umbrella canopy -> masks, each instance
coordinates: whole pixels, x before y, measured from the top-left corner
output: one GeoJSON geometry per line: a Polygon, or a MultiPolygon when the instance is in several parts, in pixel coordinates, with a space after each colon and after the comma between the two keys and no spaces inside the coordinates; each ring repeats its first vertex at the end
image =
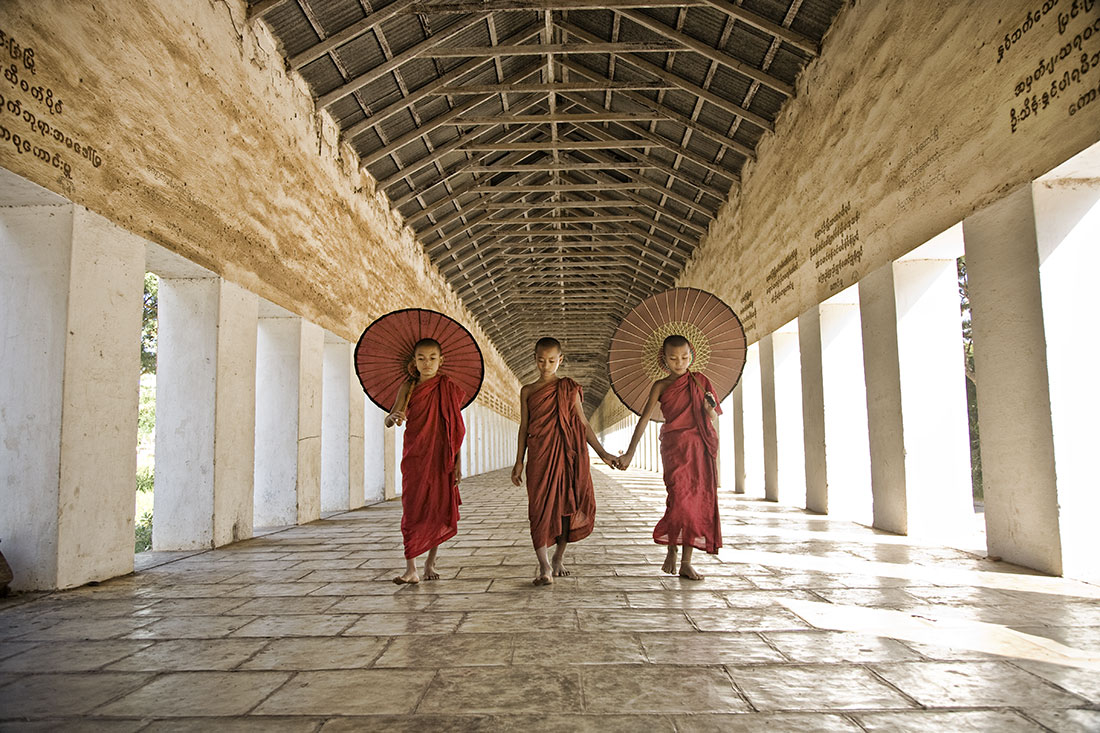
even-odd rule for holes
{"type": "MultiPolygon", "coordinates": [[[[709,378],[720,402],[731,393],[739,380],[746,360],[747,341],[742,324],[732,309],[719,298],[705,291],[693,288],[675,288],[654,295],[643,301],[628,313],[612,338],[609,359],[610,380],[615,393],[628,408],[641,415],[652,383],[670,374],[660,358],[663,342],[669,335],[681,335],[691,343],[694,356],[690,369],[709,378]]],[[[663,420],[658,411],[655,420],[663,420]]]]}
{"type": "Polygon", "coordinates": [[[403,383],[417,374],[412,364],[414,345],[426,337],[440,342],[443,358],[440,373],[448,376],[465,392],[468,398],[463,407],[473,402],[479,392],[484,374],[484,366],[481,350],[470,332],[455,320],[441,313],[426,309],[405,309],[389,313],[375,320],[363,331],[355,350],[355,366],[362,387],[373,403],[387,412],[393,408],[398,391],[403,383]]]}

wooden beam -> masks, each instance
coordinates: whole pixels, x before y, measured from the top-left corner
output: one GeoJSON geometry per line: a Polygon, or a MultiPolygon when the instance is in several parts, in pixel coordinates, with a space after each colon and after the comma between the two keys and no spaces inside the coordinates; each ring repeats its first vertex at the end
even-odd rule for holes
{"type": "Polygon", "coordinates": [[[248,6],[247,12],[247,16],[250,20],[255,19],[259,19],[288,0],[260,0],[248,6]]]}
{"type": "Polygon", "coordinates": [[[586,208],[590,209],[616,207],[629,208],[639,204],[631,200],[598,201],[565,199],[567,200],[552,200],[533,202],[526,201],[508,202],[490,202],[483,205],[486,210],[521,209],[535,210],[542,209],[563,209],[586,208]]]}
{"type": "Polygon", "coordinates": [[[795,89],[793,85],[740,60],[693,37],[679,31],[646,14],[630,9],[623,8],[616,10],[620,15],[655,32],[663,37],[677,41],[687,46],[693,51],[717,63],[721,64],[786,96],[793,97],[795,89]]]}
{"type": "MultiPolygon", "coordinates": [[[[726,179],[732,183],[740,179],[739,175],[734,171],[729,170],[701,155],[673,141],[651,132],[643,127],[628,123],[617,123],[633,134],[649,141],[655,146],[661,147],[698,165],[726,179]]],[[[593,103],[581,96],[567,93],[562,96],[581,107],[589,110],[593,113],[599,111],[599,105],[593,103]]]]}
{"type": "MultiPolygon", "coordinates": [[[[345,139],[351,140],[402,110],[412,106],[423,98],[431,96],[444,87],[470,73],[479,66],[488,63],[492,59],[484,58],[474,58],[455,67],[448,72],[413,91],[409,92],[409,96],[400,99],[354,124],[343,132],[345,139]]],[[[523,43],[538,33],[538,29],[531,31],[532,26],[528,25],[524,30],[512,34],[500,43],[504,44],[523,43]]],[[[532,65],[531,71],[541,68],[541,64],[532,65]]],[[[486,95],[494,92],[485,92],[486,95]]]]}
{"type": "Polygon", "coordinates": [[[564,113],[529,115],[508,115],[474,116],[457,119],[454,124],[463,125],[494,125],[517,124],[548,124],[554,122],[576,123],[633,122],[643,122],[666,119],[664,115],[659,113],[631,112],[604,112],[589,114],[574,114],[564,113]]]}
{"type": "Polygon", "coordinates": [[[704,0],[705,4],[722,12],[734,19],[763,31],[813,56],[819,55],[820,51],[819,43],[810,38],[795,32],[789,28],[769,20],[727,0],[704,0]]]}
{"type": "Polygon", "coordinates": [[[630,140],[616,139],[606,141],[598,140],[591,140],[579,141],[559,139],[557,143],[546,141],[523,143],[471,143],[462,146],[464,150],[473,151],[524,151],[537,152],[559,150],[615,149],[620,148],[653,148],[655,144],[644,139],[634,139],[630,140]]]}
{"type": "Polygon", "coordinates": [[[547,172],[558,171],[599,170],[634,170],[651,167],[657,167],[646,162],[641,161],[634,163],[565,163],[555,164],[549,161],[545,163],[500,165],[496,164],[484,166],[473,166],[468,169],[469,172],[478,173],[521,172],[543,171],[547,172]]]}
{"type": "Polygon", "coordinates": [[[613,222],[633,221],[636,217],[632,216],[610,215],[597,215],[595,216],[574,216],[552,217],[523,217],[489,218],[487,223],[498,224],[571,224],[588,223],[599,224],[613,222]]]}
{"type": "Polygon", "coordinates": [[[409,61],[418,58],[421,54],[447,39],[456,35],[487,18],[490,13],[482,13],[461,20],[436,34],[429,37],[370,70],[353,78],[331,91],[317,98],[315,105],[318,110],[322,109],[368,85],[409,61]]]}
{"type": "Polygon", "coordinates": [[[542,56],[550,54],[556,55],[668,52],[687,51],[692,49],[681,43],[660,41],[662,42],[643,42],[551,44],[529,44],[514,46],[493,46],[435,47],[420,54],[421,58],[449,58],[482,57],[490,58],[537,55],[542,56]]]}
{"type": "MultiPolygon", "coordinates": [[[[676,122],[709,139],[718,145],[729,148],[750,159],[755,158],[755,150],[751,147],[729,137],[723,132],[712,129],[691,118],[641,95],[631,92],[619,92],[622,97],[635,103],[652,109],[665,115],[667,119],[676,122]]],[[[573,72],[594,80],[605,78],[602,74],[592,71],[584,66],[568,60],[563,60],[563,66],[573,72]]]]}
{"type": "Polygon", "coordinates": [[[644,181],[632,181],[630,182],[602,183],[598,184],[578,184],[572,185],[564,184],[528,185],[509,184],[493,185],[479,185],[472,189],[471,192],[492,194],[497,193],[562,192],[587,191],[615,191],[634,190],[648,186],[644,181]]]}
{"type": "MultiPolygon", "coordinates": [[[[634,54],[617,56],[622,60],[649,75],[672,84],[693,95],[701,98],[732,115],[742,118],[768,131],[774,131],[774,124],[770,120],[748,110],[738,104],[675,74],[644,58],[634,54]]],[[[571,35],[594,42],[603,40],[596,35],[574,24],[558,19],[556,24],[571,35]]],[[[716,131],[710,134],[725,135],[716,131]]]]}
{"type": "Polygon", "coordinates": [[[632,90],[657,91],[675,88],[672,84],[661,81],[625,81],[595,82],[565,82],[517,84],[513,85],[501,84],[457,84],[439,87],[435,93],[441,95],[484,93],[497,94],[505,94],[535,92],[545,93],[594,91],[601,92],[608,89],[619,90],[632,90]]]}
{"type": "Polygon", "coordinates": [[[405,12],[421,14],[446,13],[467,13],[485,10],[497,11],[566,10],[603,9],[621,7],[677,7],[698,6],[704,4],[701,0],[423,0],[410,8],[405,12]]]}
{"type": "Polygon", "coordinates": [[[329,36],[318,43],[290,57],[288,63],[291,68],[297,70],[330,52],[368,32],[384,21],[404,12],[418,0],[395,0],[395,1],[368,15],[362,19],[329,36]]]}

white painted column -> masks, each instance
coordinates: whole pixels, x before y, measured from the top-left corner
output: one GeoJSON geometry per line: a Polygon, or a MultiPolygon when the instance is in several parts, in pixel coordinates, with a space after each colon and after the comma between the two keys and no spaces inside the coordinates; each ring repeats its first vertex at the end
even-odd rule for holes
{"type": "Polygon", "coordinates": [[[472,476],[472,464],[470,454],[470,448],[472,441],[470,431],[471,427],[470,420],[470,408],[468,407],[461,412],[466,431],[460,453],[461,457],[462,473],[463,476],[472,476]]]}
{"type": "Polygon", "coordinates": [[[989,554],[1045,572],[1095,580],[1100,577],[1095,560],[1100,550],[1094,523],[1100,511],[1093,461],[1100,394],[1096,384],[1095,365],[1100,354],[1095,337],[1095,271],[1100,262],[1100,186],[1087,181],[1053,180],[1021,188],[964,221],[968,276],[973,319],[974,351],[989,554]]]}
{"type": "Polygon", "coordinates": [[[1100,534],[1095,530],[1100,511],[1100,498],[1094,457],[1098,435],[1097,418],[1100,413],[1100,389],[1095,368],[1100,362],[1100,341],[1095,336],[1100,315],[1095,292],[1095,276],[1100,270],[1100,164],[1100,146],[1093,146],[1089,180],[1056,180],[1038,183],[1034,191],[1043,314],[1057,488],[1063,575],[1100,583],[1100,534]]]}
{"type": "Polygon", "coordinates": [[[801,375],[797,322],[793,320],[772,334],[773,358],[774,358],[776,442],[778,460],[777,471],[778,499],[783,503],[802,507],[806,506],[805,460],[802,414],[801,375]]]}
{"type": "Polygon", "coordinates": [[[866,523],[872,521],[870,464],[861,331],[857,291],[852,288],[807,311],[799,319],[800,346],[802,359],[807,493],[807,509],[866,523]]]}
{"type": "Polygon", "coordinates": [[[13,184],[30,187],[25,201],[44,204],[0,208],[0,381],[0,458],[0,530],[4,554],[14,571],[14,590],[67,588],[132,572],[133,566],[136,428],[138,411],[139,350],[145,253],[143,241],[99,216],[18,178],[13,184]]]}
{"type": "Polygon", "coordinates": [[[763,474],[764,496],[767,501],[779,501],[778,479],[778,451],[775,400],[775,390],[774,349],[773,338],[770,333],[759,340],[761,403],[763,439],[763,474]]]}
{"type": "Polygon", "coordinates": [[[733,491],[736,483],[735,472],[737,466],[734,455],[733,424],[733,401],[732,395],[722,402],[721,407],[723,412],[719,417],[719,454],[718,458],[719,476],[719,488],[729,491],[733,491]]]}
{"type": "Polygon", "coordinates": [[[188,550],[214,547],[249,538],[253,533],[253,498],[257,315],[258,301],[256,296],[171,254],[150,248],[150,269],[161,275],[158,293],[158,338],[156,448],[152,546],[154,550],[188,550]]]}
{"type": "Polygon", "coordinates": [[[324,333],[320,327],[274,306],[261,304],[257,348],[257,390],[255,476],[255,522],[257,526],[282,526],[305,523],[320,518],[321,435],[324,333]]]}
{"type": "Polygon", "coordinates": [[[746,362],[742,375],[743,426],[744,482],[745,494],[753,496],[762,496],[764,491],[764,442],[763,421],[761,351],[761,344],[757,341],[748,347],[746,353],[746,362]]]}
{"type": "MultiPolygon", "coordinates": [[[[973,515],[965,389],[961,349],[961,324],[955,259],[904,259],[885,266],[865,277],[859,285],[870,442],[874,527],[904,534],[948,536],[964,528],[973,515]]],[[[906,258],[922,256],[923,246],[906,258]]]]}
{"type": "Polygon", "coordinates": [[[321,436],[321,512],[347,511],[350,507],[351,499],[351,479],[350,475],[351,459],[351,375],[350,343],[325,331],[323,353],[322,425],[321,436]]]}
{"type": "Polygon", "coordinates": [[[349,389],[348,393],[349,455],[348,495],[349,509],[356,509],[365,505],[365,490],[366,472],[365,457],[366,453],[365,420],[367,400],[356,375],[354,357],[354,344],[349,344],[346,354],[349,389]]]}
{"type": "Polygon", "coordinates": [[[730,484],[735,494],[745,494],[745,442],[744,419],[744,382],[742,378],[733,391],[730,398],[731,423],[732,427],[730,439],[732,444],[728,462],[729,466],[728,470],[732,477],[730,484]]]}
{"type": "Polygon", "coordinates": [[[364,499],[367,504],[386,499],[386,430],[384,420],[387,413],[369,400],[364,399],[363,418],[364,450],[363,458],[364,499]]]}

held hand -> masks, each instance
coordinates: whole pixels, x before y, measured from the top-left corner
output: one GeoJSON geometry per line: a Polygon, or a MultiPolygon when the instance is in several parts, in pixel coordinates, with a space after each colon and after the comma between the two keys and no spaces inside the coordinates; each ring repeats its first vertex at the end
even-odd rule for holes
{"type": "Polygon", "coordinates": [[[514,466],[511,473],[511,481],[517,487],[522,485],[523,462],[517,462],[514,466]]]}
{"type": "Polygon", "coordinates": [[[618,456],[616,460],[617,468],[624,471],[628,469],[632,459],[632,453],[623,453],[618,456]]]}
{"type": "Polygon", "coordinates": [[[716,398],[714,394],[708,391],[704,396],[705,402],[708,410],[713,411],[716,407],[718,403],[716,398]]]}
{"type": "Polygon", "coordinates": [[[617,457],[613,456],[609,453],[604,451],[599,454],[599,456],[609,467],[618,468],[617,463],[617,457]]]}
{"type": "Polygon", "coordinates": [[[462,477],[461,471],[461,467],[458,465],[456,465],[454,471],[455,482],[456,486],[459,485],[462,477]]]}
{"type": "Polygon", "coordinates": [[[395,410],[388,415],[385,422],[386,426],[390,427],[403,424],[406,418],[405,412],[402,410],[395,410]]]}

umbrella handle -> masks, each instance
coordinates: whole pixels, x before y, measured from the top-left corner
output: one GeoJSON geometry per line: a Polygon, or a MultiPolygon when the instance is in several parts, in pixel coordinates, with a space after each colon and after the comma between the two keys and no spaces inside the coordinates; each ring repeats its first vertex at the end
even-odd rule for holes
{"type": "Polygon", "coordinates": [[[406,412],[409,404],[411,400],[411,395],[414,388],[417,382],[411,378],[406,381],[411,385],[405,396],[400,409],[401,412],[406,412]]]}

